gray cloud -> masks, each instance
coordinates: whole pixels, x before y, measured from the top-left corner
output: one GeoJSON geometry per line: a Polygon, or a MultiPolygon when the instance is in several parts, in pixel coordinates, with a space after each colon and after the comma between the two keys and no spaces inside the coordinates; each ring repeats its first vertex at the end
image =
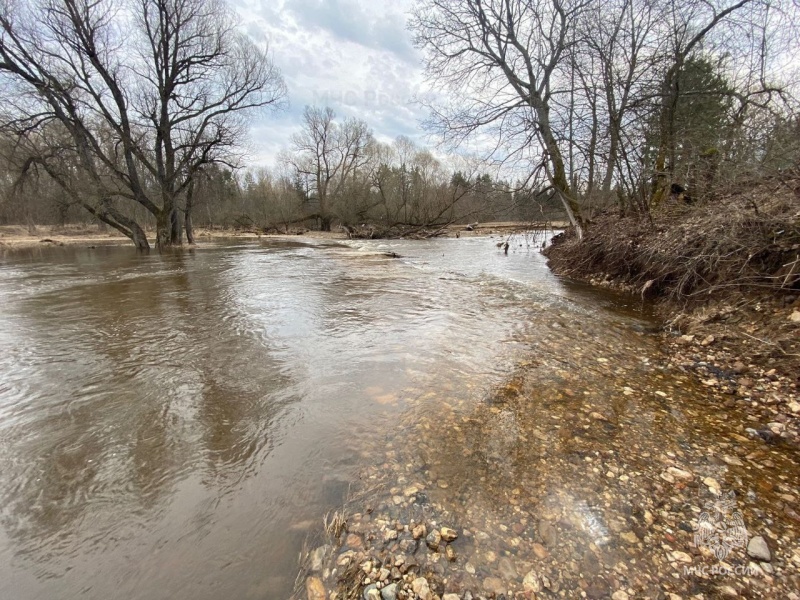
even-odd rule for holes
{"type": "Polygon", "coordinates": [[[296,18],[298,23],[310,28],[316,28],[328,31],[335,37],[368,47],[387,51],[404,60],[415,63],[419,60],[405,26],[407,17],[405,13],[410,3],[405,2],[382,2],[360,3],[355,0],[292,0],[286,3],[286,9],[296,18]]]}

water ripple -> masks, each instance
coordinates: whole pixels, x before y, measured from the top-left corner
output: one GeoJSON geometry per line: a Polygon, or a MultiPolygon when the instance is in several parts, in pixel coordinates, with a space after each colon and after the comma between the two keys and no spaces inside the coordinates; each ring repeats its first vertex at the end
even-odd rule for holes
{"type": "Polygon", "coordinates": [[[320,516],[339,503],[369,455],[393,433],[402,436],[399,415],[439,401],[440,394],[475,403],[512,368],[516,357],[545,342],[555,321],[561,338],[577,345],[595,330],[619,338],[636,316],[608,317],[601,307],[553,279],[537,252],[501,253],[490,239],[420,241],[354,241],[338,244],[298,240],[222,243],[175,255],[136,255],[127,248],[106,248],[99,253],[78,249],[4,261],[0,273],[0,598],[151,598],[288,597],[294,564],[305,536],[319,527],[320,516]]]}

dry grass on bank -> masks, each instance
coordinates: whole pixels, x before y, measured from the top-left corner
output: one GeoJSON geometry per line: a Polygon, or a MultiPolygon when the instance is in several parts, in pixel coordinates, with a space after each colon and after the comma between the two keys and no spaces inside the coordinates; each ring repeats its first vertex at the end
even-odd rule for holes
{"type": "Polygon", "coordinates": [[[582,243],[567,235],[546,251],[555,272],[579,278],[588,278],[602,274],[650,297],[665,297],[689,305],[723,289],[790,292],[800,289],[800,175],[790,177],[765,179],[757,183],[742,186],[714,200],[693,205],[679,204],[673,199],[655,212],[651,220],[640,216],[623,218],[608,213],[592,223],[582,243]]]}

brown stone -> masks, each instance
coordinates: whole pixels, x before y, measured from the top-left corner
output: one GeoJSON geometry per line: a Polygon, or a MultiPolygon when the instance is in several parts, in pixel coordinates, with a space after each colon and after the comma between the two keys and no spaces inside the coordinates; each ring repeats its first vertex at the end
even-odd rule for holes
{"type": "Polygon", "coordinates": [[[351,548],[358,549],[363,548],[363,542],[360,536],[352,533],[347,535],[345,542],[345,545],[351,548]]]}
{"type": "Polygon", "coordinates": [[[442,527],[440,530],[440,534],[442,539],[449,543],[453,541],[458,538],[458,533],[454,530],[450,528],[446,527],[442,527]]]}
{"type": "Polygon", "coordinates": [[[483,582],[483,589],[488,592],[497,595],[504,594],[506,590],[503,582],[500,578],[496,577],[486,577],[483,582]]]}
{"type": "Polygon", "coordinates": [[[456,553],[452,546],[448,545],[445,549],[445,553],[446,557],[450,562],[454,562],[457,558],[456,553]]]}
{"type": "Polygon", "coordinates": [[[533,543],[532,548],[533,552],[541,561],[549,556],[549,552],[547,550],[542,544],[538,543],[533,543]]]}
{"type": "Polygon", "coordinates": [[[306,588],[307,600],[326,600],[326,594],[324,586],[321,580],[317,577],[309,577],[306,581],[306,588]]]}
{"type": "Polygon", "coordinates": [[[557,539],[557,533],[555,527],[549,523],[543,520],[540,520],[539,525],[539,534],[541,538],[545,545],[551,548],[556,545],[557,539]]]}

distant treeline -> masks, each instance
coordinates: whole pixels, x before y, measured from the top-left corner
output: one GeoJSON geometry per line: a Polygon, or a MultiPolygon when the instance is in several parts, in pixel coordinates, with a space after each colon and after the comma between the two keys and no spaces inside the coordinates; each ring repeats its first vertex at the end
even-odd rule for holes
{"type": "MultiPolygon", "coordinates": [[[[349,121],[337,124],[331,111],[308,109],[307,114],[323,115],[331,121],[325,125],[332,138],[353,127],[364,128],[364,139],[347,151],[329,152],[329,156],[320,157],[298,150],[288,151],[282,156],[278,167],[233,170],[216,164],[204,168],[194,183],[192,217],[195,226],[203,228],[231,228],[285,232],[303,228],[322,229],[344,225],[350,227],[367,223],[384,226],[438,226],[442,224],[496,221],[549,221],[564,218],[560,202],[546,191],[532,192],[520,184],[494,180],[489,174],[468,173],[469,165],[462,170],[448,170],[426,149],[415,146],[409,139],[401,137],[390,144],[375,142],[364,123],[349,121]],[[327,188],[322,202],[318,191],[317,164],[322,165],[319,180],[327,188]]],[[[39,176],[20,179],[14,164],[3,163],[0,197],[0,225],[60,225],[96,222],[93,217],[43,171],[39,176]]],[[[132,216],[148,231],[156,227],[155,217],[142,208],[133,207],[132,216]]],[[[179,211],[186,207],[181,201],[179,211]]]]}

